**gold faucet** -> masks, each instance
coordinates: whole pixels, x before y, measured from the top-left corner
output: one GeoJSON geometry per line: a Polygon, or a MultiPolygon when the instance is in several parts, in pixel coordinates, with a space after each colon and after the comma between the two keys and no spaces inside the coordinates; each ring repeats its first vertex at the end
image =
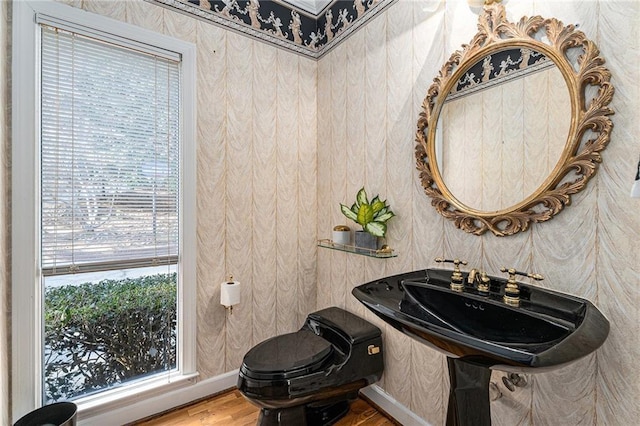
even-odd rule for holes
{"type": "Polygon", "coordinates": [[[477,278],[478,270],[479,269],[473,268],[472,268],[469,273],[467,279],[467,283],[470,285],[474,285],[477,278]]]}
{"type": "Polygon", "coordinates": [[[489,293],[490,287],[489,288],[490,280],[486,272],[473,268],[469,273],[467,280],[468,285],[473,286],[477,284],[476,289],[477,287],[478,292],[483,294],[485,293],[489,293]]]}
{"type": "Polygon", "coordinates": [[[521,272],[511,268],[508,269],[503,266],[500,270],[509,274],[509,275],[505,289],[503,300],[506,304],[513,306],[518,307],[520,302],[519,293],[520,293],[519,286],[515,278],[516,275],[519,275],[531,278],[535,280],[542,280],[545,278],[540,274],[521,272]]]}
{"type": "Polygon", "coordinates": [[[467,265],[467,261],[458,259],[458,258],[452,260],[450,259],[444,259],[439,257],[433,260],[438,263],[454,263],[454,269],[451,276],[451,280],[450,287],[453,291],[460,292],[464,291],[463,277],[459,267],[460,264],[467,265]]]}

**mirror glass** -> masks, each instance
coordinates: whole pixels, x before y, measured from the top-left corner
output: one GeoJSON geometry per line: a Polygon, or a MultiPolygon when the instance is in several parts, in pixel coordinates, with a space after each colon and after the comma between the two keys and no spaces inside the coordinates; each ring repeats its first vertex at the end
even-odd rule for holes
{"type": "Polygon", "coordinates": [[[558,67],[542,53],[526,48],[511,48],[490,54],[471,66],[452,87],[443,104],[437,124],[436,139],[436,158],[442,180],[454,198],[470,208],[483,211],[499,211],[515,205],[535,192],[550,175],[560,159],[569,134],[571,119],[571,105],[568,87],[558,67]]]}

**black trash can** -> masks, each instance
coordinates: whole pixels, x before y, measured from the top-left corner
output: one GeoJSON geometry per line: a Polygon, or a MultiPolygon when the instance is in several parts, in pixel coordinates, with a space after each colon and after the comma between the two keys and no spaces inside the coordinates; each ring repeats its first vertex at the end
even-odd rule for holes
{"type": "Polygon", "coordinates": [[[69,402],[59,402],[44,406],[27,414],[18,420],[13,426],[76,426],[77,408],[76,404],[69,402]]]}

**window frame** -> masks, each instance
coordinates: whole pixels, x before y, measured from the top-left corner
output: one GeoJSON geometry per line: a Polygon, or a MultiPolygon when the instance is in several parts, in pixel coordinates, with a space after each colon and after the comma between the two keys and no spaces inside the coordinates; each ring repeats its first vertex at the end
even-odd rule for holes
{"type": "Polygon", "coordinates": [[[178,373],[169,373],[159,381],[157,377],[123,389],[108,390],[95,397],[78,399],[79,417],[85,418],[109,409],[121,407],[146,394],[153,395],[162,390],[188,384],[196,375],[196,204],[195,200],[196,184],[196,48],[193,44],[53,1],[26,0],[13,3],[12,96],[12,221],[11,229],[12,277],[12,338],[11,383],[13,421],[42,405],[42,294],[39,258],[39,207],[40,203],[39,166],[40,113],[39,106],[39,76],[40,30],[34,15],[40,13],[71,23],[181,54],[180,169],[180,245],[177,271],[179,280],[178,301],[178,373]]]}

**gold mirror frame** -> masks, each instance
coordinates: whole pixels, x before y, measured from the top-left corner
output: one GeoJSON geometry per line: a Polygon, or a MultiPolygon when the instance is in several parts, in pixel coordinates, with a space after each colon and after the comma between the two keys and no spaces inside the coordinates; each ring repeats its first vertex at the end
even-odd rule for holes
{"type": "Polygon", "coordinates": [[[597,46],[573,25],[564,26],[562,22],[554,18],[545,19],[539,16],[521,18],[516,24],[507,21],[504,6],[500,4],[486,5],[478,20],[478,32],[469,43],[451,55],[428,90],[417,125],[415,157],[420,179],[425,192],[432,200],[432,204],[441,215],[453,221],[458,228],[479,236],[489,230],[497,236],[506,236],[527,230],[531,223],[547,221],[570,204],[572,195],[583,189],[591,177],[595,174],[602,159],[600,152],[607,146],[613,125],[609,117],[613,112],[608,106],[615,90],[610,83],[610,71],[606,68],[597,46]],[[491,53],[517,47],[529,48],[543,53],[558,66],[568,87],[572,114],[568,137],[560,159],[551,173],[536,191],[518,204],[502,210],[490,212],[477,210],[464,205],[451,194],[443,181],[436,160],[436,126],[446,96],[461,76],[474,64],[491,53]],[[579,49],[580,53],[573,63],[567,55],[569,49],[579,49]],[[588,103],[585,92],[592,88],[598,89],[588,103]],[[546,36],[548,44],[538,40],[536,36],[541,39],[546,36]]]}

